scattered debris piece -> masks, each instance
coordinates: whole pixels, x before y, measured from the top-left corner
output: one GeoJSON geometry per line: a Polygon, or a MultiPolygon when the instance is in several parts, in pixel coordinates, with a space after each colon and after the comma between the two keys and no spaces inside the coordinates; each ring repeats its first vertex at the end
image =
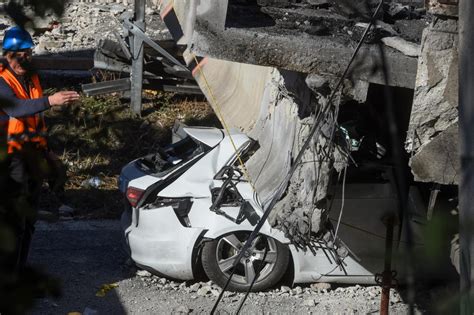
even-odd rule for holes
{"type": "Polygon", "coordinates": [[[111,284],[103,284],[99,290],[97,291],[96,296],[99,297],[105,297],[106,294],[111,290],[119,286],[118,285],[117,283],[113,283],[111,284]]]}
{"type": "Polygon", "coordinates": [[[97,177],[92,177],[92,178],[85,180],[81,183],[81,187],[86,188],[98,188],[102,183],[102,181],[97,177]]]}
{"type": "Polygon", "coordinates": [[[331,289],[331,285],[330,283],[326,283],[323,282],[319,283],[315,283],[311,284],[311,289],[314,291],[319,292],[325,290],[329,290],[331,289]]]}
{"type": "Polygon", "coordinates": [[[82,315],[97,315],[98,313],[98,311],[94,309],[87,307],[86,307],[83,312],[82,315]]]}
{"type": "Polygon", "coordinates": [[[304,299],[303,305],[313,307],[314,305],[315,307],[317,303],[316,302],[314,299],[306,299],[305,301],[304,299]]]}
{"type": "Polygon", "coordinates": [[[388,37],[382,38],[382,42],[387,46],[395,49],[410,57],[418,57],[420,54],[420,45],[410,42],[409,42],[402,38],[397,36],[393,36],[395,37],[388,37]]]}
{"type": "MultiPolygon", "coordinates": [[[[149,271],[143,270],[138,270],[136,273],[137,276],[142,277],[151,277],[152,275],[149,271]]],[[[162,282],[161,284],[163,284],[162,282]]]]}
{"type": "Polygon", "coordinates": [[[191,310],[186,306],[184,305],[182,305],[173,310],[173,314],[187,314],[191,313],[191,310]]]}
{"type": "Polygon", "coordinates": [[[72,216],[74,214],[75,210],[71,207],[67,205],[63,204],[58,208],[58,210],[60,215],[65,216],[72,216]]]}

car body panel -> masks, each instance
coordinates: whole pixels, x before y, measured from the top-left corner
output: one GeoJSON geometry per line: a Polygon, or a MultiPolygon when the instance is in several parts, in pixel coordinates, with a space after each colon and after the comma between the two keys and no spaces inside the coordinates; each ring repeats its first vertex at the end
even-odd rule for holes
{"type": "Polygon", "coordinates": [[[203,231],[203,228],[185,228],[178,220],[172,207],[165,207],[161,208],[140,211],[138,225],[129,229],[126,234],[129,245],[133,250],[131,252],[131,258],[137,263],[142,266],[146,266],[168,277],[183,280],[190,280],[194,277],[193,273],[192,258],[194,247],[203,231]]]}
{"type": "Polygon", "coordinates": [[[362,283],[369,284],[375,283],[375,279],[372,273],[363,267],[350,256],[343,257],[343,268],[338,264],[335,263],[334,259],[329,260],[327,255],[331,255],[330,254],[328,249],[325,255],[322,246],[316,250],[315,255],[309,251],[298,250],[291,244],[290,247],[294,263],[294,283],[301,283],[322,282],[324,277],[325,279],[332,278],[338,281],[330,281],[335,282],[351,283],[351,277],[356,277],[353,283],[360,283],[363,277],[369,277],[370,281],[366,281],[362,283]]]}
{"type": "Polygon", "coordinates": [[[119,184],[118,182],[119,190],[123,193],[125,193],[129,184],[130,181],[134,179],[141,178],[148,175],[136,165],[137,161],[136,159],[128,164],[124,167],[122,169],[119,179],[119,184]]]}

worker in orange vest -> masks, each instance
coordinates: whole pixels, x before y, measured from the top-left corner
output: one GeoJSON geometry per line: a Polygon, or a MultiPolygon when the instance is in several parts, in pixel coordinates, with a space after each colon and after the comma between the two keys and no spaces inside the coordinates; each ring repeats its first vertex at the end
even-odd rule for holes
{"type": "MultiPolygon", "coordinates": [[[[3,52],[6,62],[0,66],[0,101],[1,117],[8,116],[7,125],[3,124],[3,133],[6,129],[6,145],[8,169],[8,194],[11,200],[16,200],[16,211],[11,211],[7,214],[9,221],[13,221],[16,225],[15,230],[17,238],[14,267],[22,269],[26,261],[37,215],[37,204],[42,183],[44,179],[58,176],[61,171],[57,157],[49,151],[46,136],[47,131],[43,116],[44,111],[54,106],[63,106],[79,99],[78,93],[74,91],[63,91],[44,97],[39,78],[32,65],[32,50],[34,45],[30,34],[22,28],[15,26],[6,30],[3,41],[3,52]],[[29,211],[25,211],[25,203],[29,211]]],[[[65,182],[65,171],[63,167],[64,177],[65,182]]]]}

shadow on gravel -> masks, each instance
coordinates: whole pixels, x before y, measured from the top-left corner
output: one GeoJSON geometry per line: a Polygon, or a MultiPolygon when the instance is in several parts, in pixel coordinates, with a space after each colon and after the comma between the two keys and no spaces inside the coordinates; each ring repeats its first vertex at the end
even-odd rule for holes
{"type": "Polygon", "coordinates": [[[37,227],[30,255],[31,264],[60,279],[62,283],[62,296],[58,300],[44,299],[38,299],[36,305],[30,314],[67,314],[71,312],[78,312],[84,314],[126,314],[115,288],[108,291],[102,289],[103,297],[96,295],[104,285],[112,285],[133,275],[125,263],[127,258],[121,242],[122,234],[120,230],[118,221],[100,221],[86,221],[62,222],[51,224],[40,222],[37,227]],[[92,313],[95,309],[96,313],[92,313]]]}

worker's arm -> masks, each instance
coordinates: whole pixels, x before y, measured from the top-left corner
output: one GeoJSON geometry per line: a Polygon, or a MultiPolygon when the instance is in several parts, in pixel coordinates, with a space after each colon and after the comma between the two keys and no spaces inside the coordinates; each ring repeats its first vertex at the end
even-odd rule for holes
{"type": "Polygon", "coordinates": [[[61,91],[49,96],[42,97],[37,99],[29,99],[27,100],[18,98],[11,88],[4,80],[0,78],[0,107],[8,116],[16,118],[35,114],[43,111],[53,106],[60,106],[69,104],[79,99],[79,94],[74,91],[61,91]]]}
{"type": "Polygon", "coordinates": [[[2,79],[0,79],[0,107],[8,116],[16,118],[35,114],[43,111],[51,107],[47,97],[43,97],[36,99],[27,100],[18,98],[9,85],[2,79]]]}

